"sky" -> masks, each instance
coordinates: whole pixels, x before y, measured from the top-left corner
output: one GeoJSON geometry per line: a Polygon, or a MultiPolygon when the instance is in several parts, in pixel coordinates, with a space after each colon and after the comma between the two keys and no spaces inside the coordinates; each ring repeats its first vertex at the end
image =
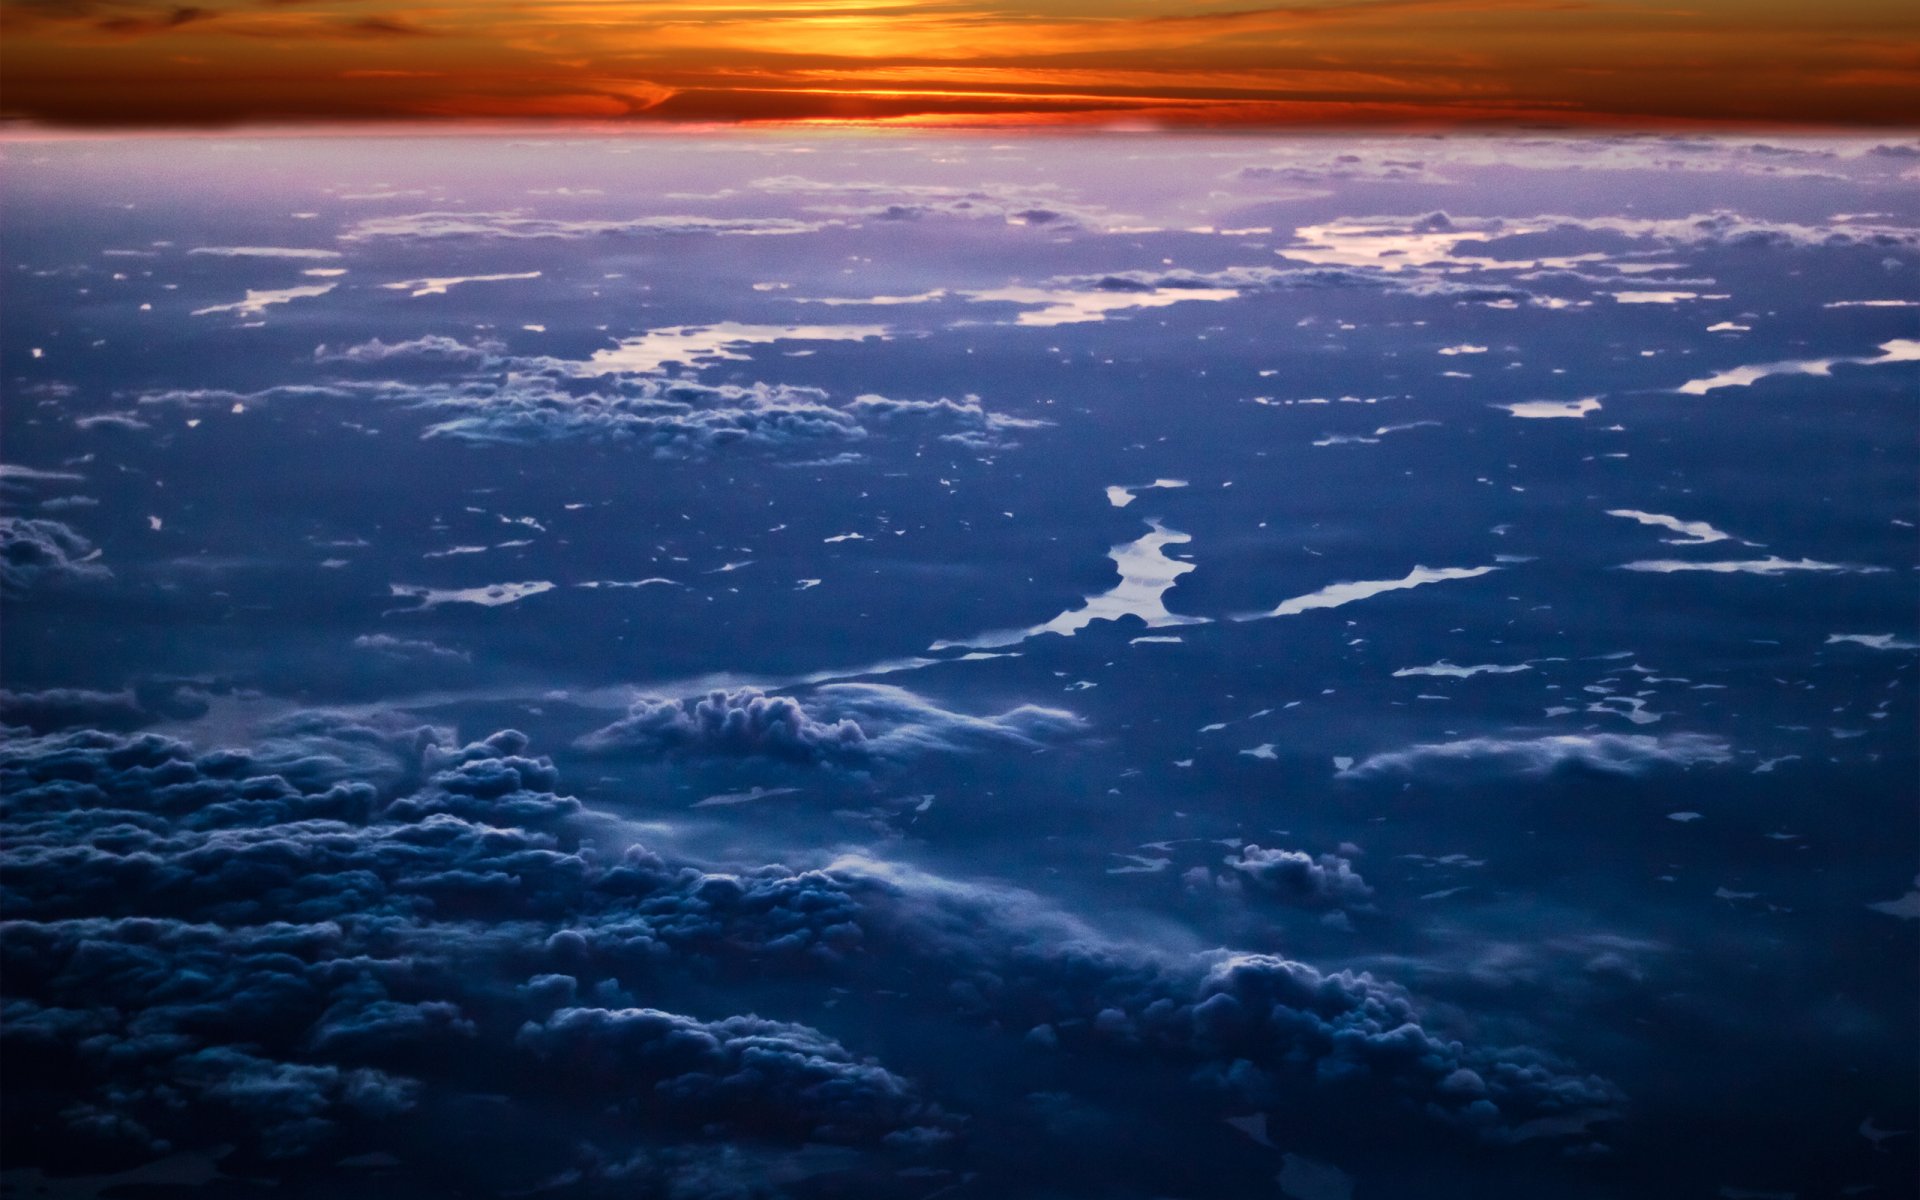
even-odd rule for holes
{"type": "Polygon", "coordinates": [[[1558,125],[1564,127],[1909,126],[1920,122],[1920,8],[1900,0],[1408,0],[1183,3],[1178,0],[538,0],[472,0],[454,5],[385,0],[0,0],[0,117],[57,126],[162,127],[294,122],[547,120],[897,124],[925,127],[1028,125],[1260,128],[1558,125]]]}

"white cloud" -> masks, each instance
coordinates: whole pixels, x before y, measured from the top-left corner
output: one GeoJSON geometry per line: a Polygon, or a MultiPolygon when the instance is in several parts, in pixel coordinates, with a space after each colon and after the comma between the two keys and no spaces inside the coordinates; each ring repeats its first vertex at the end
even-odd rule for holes
{"type": "Polygon", "coordinates": [[[1725,763],[1733,757],[1726,741],[1700,734],[1630,735],[1604,733],[1556,735],[1533,738],[1478,737],[1448,742],[1419,744],[1400,750],[1372,755],[1338,774],[1342,778],[1362,779],[1391,774],[1416,774],[1478,768],[1505,774],[1545,775],[1562,766],[1573,765],[1609,773],[1637,774],[1653,766],[1685,767],[1697,763],[1725,763]]]}

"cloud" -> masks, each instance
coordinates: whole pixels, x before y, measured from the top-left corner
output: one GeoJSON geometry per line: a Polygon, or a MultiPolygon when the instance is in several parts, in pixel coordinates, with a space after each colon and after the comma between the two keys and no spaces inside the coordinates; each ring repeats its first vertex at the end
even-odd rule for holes
{"type": "Polygon", "coordinates": [[[574,439],[637,442],[664,458],[694,457],[736,447],[771,450],[863,441],[872,431],[939,439],[977,451],[1004,448],[1015,431],[1047,427],[1051,422],[989,411],[979,398],[916,400],[862,394],[840,405],[821,388],[766,383],[720,384],[657,377],[667,363],[707,357],[736,358],[730,348],[784,338],[868,337],[884,333],[879,327],[722,326],[658,330],[582,361],[506,355],[500,342],[464,343],[438,334],[394,343],[373,340],[336,351],[320,346],[315,360],[367,367],[416,363],[456,369],[448,379],[416,383],[344,380],[305,388],[283,387],[257,393],[169,392],[143,396],[142,403],[250,403],[297,395],[368,398],[455,414],[428,427],[423,436],[482,443],[515,444],[574,439]]]}
{"type": "Polygon", "coordinates": [[[1826,644],[1856,644],[1873,649],[1899,651],[1920,649],[1920,641],[1902,639],[1893,634],[1831,634],[1827,639],[1826,644]]]}
{"type": "Polygon", "coordinates": [[[0,689],[0,725],[41,732],[78,727],[128,731],[166,719],[188,719],[203,714],[207,708],[205,695],[188,682],[158,681],[138,684],[113,692],[71,688],[60,688],[29,692],[0,689]]]}
{"type": "MultiPolygon", "coordinates": [[[[1013,1053],[1085,1059],[1112,1071],[1151,1058],[1193,1079],[1194,1101],[1236,1112],[1305,1090],[1370,1118],[1438,1123],[1496,1143],[1526,1139],[1546,1120],[1581,1129],[1618,1107],[1617,1090],[1528,1047],[1469,1046],[1432,1027],[1411,996],[1366,974],[1328,973],[1272,955],[1176,952],[1106,938],[1032,894],[855,856],[803,872],[776,865],[720,869],[589,836],[607,821],[558,791],[558,771],[511,730],[469,744],[404,721],[303,712],[278,723],[251,747],[201,751],[168,737],[83,731],[0,742],[6,891],[0,967],[7,977],[4,1114],[20,1138],[13,1166],[99,1166],[235,1144],[241,1157],[327,1164],[350,1148],[422,1163],[438,1152],[418,1131],[457,1120],[498,1188],[529,1187],[590,1162],[596,1179],[660,1166],[721,1136],[755,1153],[823,1141],[890,1154],[936,1154],[963,1126],[922,1087],[815,1023],[676,1010],[657,997],[697,996],[709,1007],[750,986],[765,1004],[826,985],[877,995],[912,1021],[959,1021],[1013,1053]]],[[[823,707],[894,714],[894,729],[874,719],[869,744],[897,736],[1014,744],[1060,717],[965,719],[889,689],[853,688],[823,707]]]]}
{"type": "Polygon", "coordinates": [[[338,236],[349,243],[391,238],[426,240],[450,238],[545,239],[573,239],[609,236],[781,235],[814,232],[830,226],[832,222],[795,220],[787,218],[730,218],[662,215],[615,219],[570,219],[537,217],[522,209],[490,212],[440,211],[366,218],[353,224],[338,236]]]}
{"type": "Polygon", "coordinates": [[[99,557],[91,542],[61,522],[46,519],[0,516],[0,592],[17,596],[40,587],[98,582],[112,576],[109,569],[95,560],[99,557]]]}
{"type": "Polygon", "coordinates": [[[377,338],[332,352],[325,345],[315,348],[316,361],[340,361],[361,364],[375,364],[398,360],[418,360],[428,362],[474,364],[486,363],[499,355],[505,348],[501,342],[483,341],[471,345],[443,335],[427,335],[422,337],[388,344],[377,338]]]}
{"type": "Polygon", "coordinates": [[[400,638],[385,633],[357,636],[352,642],[353,648],[371,651],[396,661],[427,662],[447,664],[466,664],[472,661],[471,653],[441,646],[429,640],[400,638]]]}
{"type": "Polygon", "coordinates": [[[1732,752],[1725,741],[1705,735],[1685,733],[1664,736],[1605,734],[1556,735],[1533,738],[1478,737],[1450,742],[1419,744],[1400,750],[1374,754],[1337,773],[1340,779],[1366,779],[1389,775],[1436,775],[1440,776],[1502,774],[1543,776],[1569,767],[1613,775],[1637,775],[1656,767],[1686,767],[1699,763],[1716,764],[1730,761],[1732,752]]]}
{"type": "Polygon", "coordinates": [[[1905,920],[1920,920],[1920,876],[1916,876],[1914,882],[1915,886],[1902,896],[1888,901],[1870,903],[1866,906],[1874,911],[1905,920]]]}
{"type": "Polygon", "coordinates": [[[565,1075],[553,1077],[553,1085],[575,1094],[596,1094],[642,1115],[648,1124],[709,1135],[721,1131],[741,1135],[850,1144],[914,1141],[949,1136],[950,1119],[916,1095],[912,1085],[871,1060],[857,1059],[835,1041],[812,1028],[742,1015],[712,1022],[652,1009],[568,1007],[519,1028],[514,1044],[565,1075]]]}
{"type": "Polygon", "coordinates": [[[853,416],[827,403],[828,395],[818,389],[774,384],[706,385],[688,381],[636,381],[613,391],[572,391],[529,379],[498,388],[424,391],[414,401],[424,407],[456,410],[463,414],[430,426],[423,435],[474,442],[508,444],[577,439],[638,442],[661,457],[691,457],[739,446],[773,449],[824,442],[857,442],[867,433],[853,416]]]}
{"type": "Polygon", "coordinates": [[[991,717],[974,717],[943,708],[903,688],[880,684],[844,683],[818,686],[801,698],[765,693],[755,688],[713,692],[698,699],[642,698],[622,720],[583,736],[577,744],[588,751],[658,757],[767,757],[799,763],[856,763],[1000,746],[1033,748],[1084,728],[1082,720],[1063,710],[1025,706],[991,717]]]}
{"type": "Polygon", "coordinates": [[[1350,860],[1339,855],[1323,854],[1317,858],[1302,851],[1264,848],[1249,842],[1239,852],[1224,859],[1226,866],[1254,887],[1287,903],[1307,907],[1345,907],[1366,904],[1373,890],[1353,868],[1350,860]]]}

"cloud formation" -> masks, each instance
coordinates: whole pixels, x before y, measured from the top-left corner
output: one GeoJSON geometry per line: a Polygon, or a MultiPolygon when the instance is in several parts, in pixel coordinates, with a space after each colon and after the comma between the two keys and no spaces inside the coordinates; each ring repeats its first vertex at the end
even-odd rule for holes
{"type": "MultiPolygon", "coordinates": [[[[721,870],[586,836],[600,818],[557,791],[558,771],[511,730],[465,745],[434,729],[309,712],[280,722],[251,748],[199,751],[167,737],[84,731],[0,742],[6,840],[0,955],[9,990],[0,1039],[10,1078],[0,1109],[22,1139],[18,1165],[124,1164],[232,1143],[245,1161],[329,1161],[348,1146],[408,1156],[434,1122],[467,1122],[525,1187],[560,1171],[694,1149],[717,1137],[759,1148],[825,1143],[906,1156],[943,1153],[965,1127],[924,1088],[811,1021],[689,1012],[655,999],[685,984],[786,980],[893,991],[903,1009],[966,1021],[1037,1054],[1125,1063],[1147,1057],[1180,1068],[1214,1104],[1261,1104],[1295,1088],[1501,1142],[1532,1137],[1544,1118],[1581,1128],[1618,1107],[1618,1092],[1531,1049],[1470,1047],[1428,1028],[1410,996],[1367,975],[1329,974],[1270,955],[1172,953],[1104,938],[1032,895],[856,857],[798,873],[778,865],[721,870]]],[[[853,711],[904,703],[883,688],[845,694],[853,711]]],[[[985,724],[1004,743],[1016,721],[985,724]]],[[[1259,875],[1269,855],[1240,856],[1259,875]]]]}
{"type": "Polygon", "coordinates": [[[87,539],[62,522],[46,519],[0,516],[0,593],[18,596],[42,586],[95,582],[111,577],[111,571],[97,560],[99,553],[87,539]]]}
{"type": "Polygon", "coordinates": [[[948,710],[902,687],[865,683],[819,685],[801,697],[767,694],[755,688],[711,692],[706,697],[683,699],[641,698],[624,718],[578,739],[583,750],[651,757],[766,757],[800,763],[841,764],[912,757],[919,754],[1014,746],[1032,748],[1083,729],[1084,721],[1064,710],[1025,705],[996,716],[976,717],[948,710]]]}
{"type": "Polygon", "coordinates": [[[1254,887],[1287,903],[1307,907],[1338,907],[1365,904],[1374,891],[1354,869],[1350,860],[1339,855],[1325,854],[1315,857],[1305,852],[1275,848],[1268,849],[1249,843],[1223,861],[1228,868],[1254,887]]]}
{"type": "Polygon", "coordinates": [[[1731,761],[1732,753],[1726,741],[1705,735],[1688,733],[1659,736],[1600,733],[1553,735],[1529,738],[1478,737],[1447,742],[1417,744],[1404,749],[1373,754],[1339,772],[1340,778],[1365,779],[1391,775],[1404,775],[1445,777],[1482,774],[1546,775],[1562,769],[1575,768],[1606,774],[1632,776],[1656,767],[1685,767],[1700,763],[1715,764],[1731,761]]]}

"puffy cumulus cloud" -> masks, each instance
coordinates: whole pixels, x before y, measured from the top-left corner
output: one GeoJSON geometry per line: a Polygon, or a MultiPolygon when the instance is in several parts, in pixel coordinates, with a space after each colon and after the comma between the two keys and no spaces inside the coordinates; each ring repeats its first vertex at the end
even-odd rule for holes
{"type": "Polygon", "coordinates": [[[1350,860],[1339,855],[1325,854],[1315,857],[1304,852],[1277,848],[1269,849],[1250,843],[1224,860],[1227,867],[1238,877],[1260,891],[1277,897],[1287,903],[1308,907],[1343,907],[1365,905],[1374,891],[1354,869],[1350,860]]]}
{"type": "Polygon", "coordinates": [[[1480,737],[1441,743],[1427,743],[1372,755],[1339,772],[1340,778],[1363,779],[1392,775],[1468,776],[1494,774],[1546,775],[1561,769],[1580,769],[1604,774],[1636,775],[1657,767],[1687,767],[1698,763],[1717,764],[1732,760],[1731,750],[1724,740],[1700,734],[1683,733],[1663,736],[1603,733],[1555,735],[1531,738],[1480,737]]]}
{"type": "MultiPolygon", "coordinates": [[[[918,1023],[959,1020],[1017,1054],[1080,1057],[1114,1071],[1149,1062],[1189,1075],[1223,1112],[1296,1100],[1424,1116],[1498,1142],[1589,1126],[1616,1108],[1615,1090],[1532,1049],[1467,1046],[1433,1025],[1410,995],[1367,974],[1329,974],[1275,956],[1180,953],[1106,938],[1033,895],[855,858],[800,872],[775,864],[723,872],[628,843],[598,844],[609,823],[559,792],[556,769],[512,730],[466,744],[433,728],[301,712],[248,748],[200,751],[167,737],[83,731],[0,742],[0,977],[7,981],[0,1044],[9,1075],[0,1103],[14,1165],[92,1168],[233,1143],[242,1161],[329,1162],[344,1152],[389,1152],[426,1171],[438,1160],[418,1131],[458,1122],[518,1173],[500,1187],[572,1177],[596,1194],[693,1170],[718,1139],[750,1154],[831,1142],[868,1157],[884,1175],[922,1155],[965,1154],[966,1127],[928,1092],[844,1040],[865,1027],[692,1012],[668,999],[815,996],[823,983],[892,997],[887,1007],[918,1023]]],[[[870,688],[834,701],[860,724],[875,711],[927,713],[924,703],[870,688]]]]}
{"type": "Polygon", "coordinates": [[[659,215],[617,219],[569,219],[540,217],[523,209],[491,212],[439,211],[367,218],[352,224],[339,237],[349,243],[386,239],[435,240],[452,238],[533,239],[575,239],[605,236],[768,235],[811,233],[827,227],[832,223],[772,217],[747,218],[659,215]]]}
{"type": "Polygon", "coordinates": [[[640,982],[679,957],[833,960],[858,946],[852,898],[829,881],[770,868],[751,877],[709,876],[638,850],[602,858],[568,829],[580,805],[554,792],[555,770],[512,731],[462,746],[429,729],[377,728],[333,714],[299,714],[258,747],[198,753],[174,739],[86,732],[0,743],[6,844],[0,953],[6,991],[7,1121],[42,1163],[117,1162],[233,1141],[267,1158],[319,1153],[354,1135],[381,1141],[380,1125],[451,1085],[609,1120],[604,1106],[619,1103],[648,1139],[733,1134],[789,1141],[933,1144],[953,1123],[903,1080],[808,1027],[744,1017],[708,1022],[635,1007],[617,981],[640,982]],[[356,746],[374,750],[390,769],[335,779],[356,746]]]}
{"type": "Polygon", "coordinates": [[[103,581],[111,576],[110,569],[96,561],[99,555],[90,541],[60,521],[8,516],[0,518],[0,593],[17,596],[41,586],[103,581]]]}
{"type": "Polygon", "coordinates": [[[768,694],[756,688],[712,692],[698,699],[644,698],[636,701],[625,718],[579,738],[580,749],[647,756],[761,756],[801,763],[851,764],[997,746],[1034,747],[1085,728],[1083,720],[1064,710],[1025,705],[996,716],[976,717],[948,710],[904,688],[880,684],[844,683],[818,686],[802,697],[768,694]]]}
{"type": "Polygon", "coordinates": [[[1551,1056],[1530,1048],[1469,1047],[1424,1026],[1420,1008],[1404,990],[1363,973],[1329,973],[1277,956],[1216,951],[1187,956],[1109,940],[1025,892],[949,881],[907,869],[855,859],[838,862],[833,871],[863,896],[865,946],[869,955],[904,941],[948,976],[962,963],[966,970],[946,990],[969,1015],[1026,1033],[1028,1044],[1076,1057],[1158,1060],[1176,1065],[1231,1105],[1270,1107],[1301,1101],[1353,1104],[1376,1120],[1387,1111],[1415,1112],[1495,1141],[1523,1140],[1543,1133],[1542,1119],[1577,1130],[1613,1115],[1622,1097],[1606,1080],[1569,1071],[1551,1056]]]}
{"type": "Polygon", "coordinates": [[[856,417],[879,428],[910,428],[933,431],[940,439],[982,450],[1006,447],[1005,435],[1013,431],[1047,427],[1054,423],[1043,419],[1023,418],[987,411],[978,395],[968,394],[959,402],[944,397],[929,401],[900,399],[869,393],[856,396],[845,408],[856,417]]]}

